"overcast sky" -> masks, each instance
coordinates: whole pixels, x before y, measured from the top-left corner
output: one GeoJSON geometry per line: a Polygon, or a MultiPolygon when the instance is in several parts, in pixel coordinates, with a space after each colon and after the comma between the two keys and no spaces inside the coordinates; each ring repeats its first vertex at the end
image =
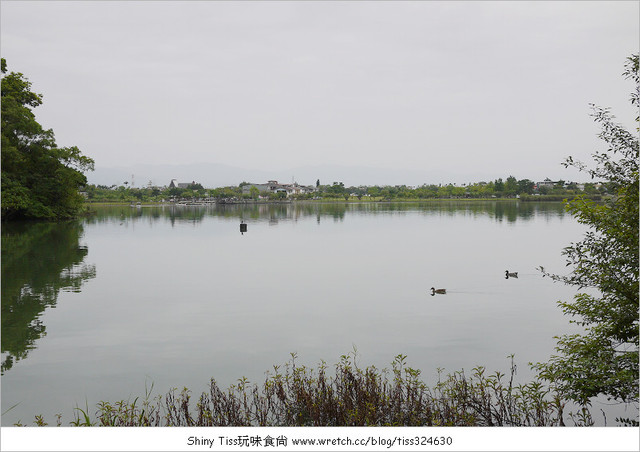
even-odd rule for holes
{"type": "Polygon", "coordinates": [[[436,171],[455,182],[473,180],[472,174],[537,179],[576,179],[559,164],[568,155],[589,161],[591,153],[601,148],[588,103],[612,107],[620,122],[633,129],[635,114],[628,99],[633,86],[621,76],[626,56],[639,51],[639,2],[383,2],[288,2],[133,2],[16,2],[3,0],[1,4],[1,50],[10,71],[23,72],[33,84],[33,90],[44,95],[44,105],[34,110],[41,125],[54,129],[59,146],[76,145],[102,168],[146,163],[169,164],[206,162],[269,170],[325,164],[436,171]]]}

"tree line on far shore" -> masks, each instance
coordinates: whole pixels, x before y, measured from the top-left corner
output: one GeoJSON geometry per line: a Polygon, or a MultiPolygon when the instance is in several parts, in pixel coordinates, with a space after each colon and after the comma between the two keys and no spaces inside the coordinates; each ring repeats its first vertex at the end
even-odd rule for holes
{"type": "Polygon", "coordinates": [[[214,188],[204,188],[200,183],[194,183],[185,188],[171,187],[131,187],[127,184],[106,186],[89,184],[85,187],[83,192],[89,202],[167,202],[171,200],[211,199],[260,200],[280,200],[284,199],[305,200],[325,199],[330,200],[417,200],[440,199],[462,199],[466,198],[485,199],[522,197],[532,196],[553,197],[559,199],[581,195],[587,195],[592,199],[609,193],[607,184],[593,182],[581,184],[558,181],[538,187],[535,182],[528,179],[517,180],[514,176],[508,176],[505,181],[501,178],[488,182],[479,182],[460,185],[448,184],[426,184],[415,187],[404,185],[345,186],[343,182],[335,182],[329,185],[317,183],[315,191],[302,194],[294,194],[288,195],[284,192],[259,192],[255,187],[247,192],[243,187],[250,184],[244,182],[238,185],[214,188]]]}

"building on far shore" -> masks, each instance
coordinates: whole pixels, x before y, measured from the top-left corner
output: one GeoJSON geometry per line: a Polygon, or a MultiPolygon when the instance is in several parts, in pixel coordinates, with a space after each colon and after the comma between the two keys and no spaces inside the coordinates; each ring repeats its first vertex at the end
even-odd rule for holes
{"type": "Polygon", "coordinates": [[[252,188],[256,188],[261,195],[273,193],[284,192],[287,196],[311,193],[316,191],[316,188],[312,186],[304,186],[294,182],[290,184],[282,184],[275,180],[271,180],[266,183],[259,184],[253,183],[248,183],[242,186],[242,194],[250,194],[252,188]]]}
{"type": "Polygon", "coordinates": [[[189,183],[178,183],[177,179],[172,179],[169,185],[168,184],[168,188],[181,188],[185,189],[192,185],[195,185],[196,183],[197,182],[193,181],[189,183]]]}
{"type": "MultiPolygon", "coordinates": [[[[546,177],[545,181],[537,182],[533,185],[534,191],[538,191],[543,188],[552,189],[556,187],[565,188],[573,188],[581,191],[585,191],[585,184],[568,181],[553,181],[546,177]]],[[[601,184],[600,182],[594,184],[596,188],[600,188],[601,184]]]]}
{"type": "Polygon", "coordinates": [[[559,184],[559,182],[555,182],[551,180],[547,177],[544,181],[538,182],[534,185],[534,190],[538,190],[542,188],[552,188],[559,184]]]}

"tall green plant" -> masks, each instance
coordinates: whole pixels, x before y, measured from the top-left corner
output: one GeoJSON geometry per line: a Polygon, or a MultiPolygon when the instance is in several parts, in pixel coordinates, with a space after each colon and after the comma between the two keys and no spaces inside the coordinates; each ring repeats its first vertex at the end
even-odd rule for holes
{"type": "MultiPolygon", "coordinates": [[[[581,241],[572,244],[562,251],[573,270],[568,276],[546,274],[554,279],[576,287],[581,291],[571,302],[558,302],[565,314],[575,318],[571,321],[585,327],[585,333],[558,337],[557,353],[549,362],[536,365],[542,377],[554,383],[563,395],[581,403],[586,403],[591,398],[602,394],[618,402],[638,402],[638,353],[639,349],[638,320],[639,313],[638,258],[639,199],[638,166],[639,148],[637,136],[614,122],[614,117],[608,109],[592,105],[594,119],[603,128],[599,136],[607,145],[606,151],[592,154],[597,166],[592,169],[569,157],[565,163],[589,174],[595,179],[607,181],[612,196],[601,203],[595,203],[581,196],[567,203],[567,209],[582,223],[588,226],[589,230],[581,241]]],[[[638,54],[628,58],[624,73],[625,77],[635,82],[635,89],[631,97],[632,106],[639,107],[640,78],[638,68],[638,54]]]]}

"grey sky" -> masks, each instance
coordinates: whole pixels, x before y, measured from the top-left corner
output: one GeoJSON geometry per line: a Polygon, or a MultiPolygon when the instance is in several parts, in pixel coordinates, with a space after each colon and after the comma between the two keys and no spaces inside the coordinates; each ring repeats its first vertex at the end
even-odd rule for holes
{"type": "Polygon", "coordinates": [[[621,76],[625,58],[639,49],[639,2],[632,2],[90,2],[1,2],[1,46],[10,70],[22,72],[32,81],[34,91],[44,94],[44,105],[35,110],[39,122],[55,131],[59,145],[77,145],[102,168],[146,163],[169,164],[206,162],[269,170],[324,164],[433,171],[456,183],[495,177],[574,179],[559,163],[569,154],[587,161],[590,154],[601,147],[588,105],[611,106],[619,121],[632,128],[635,115],[628,100],[632,85],[621,76]]]}

